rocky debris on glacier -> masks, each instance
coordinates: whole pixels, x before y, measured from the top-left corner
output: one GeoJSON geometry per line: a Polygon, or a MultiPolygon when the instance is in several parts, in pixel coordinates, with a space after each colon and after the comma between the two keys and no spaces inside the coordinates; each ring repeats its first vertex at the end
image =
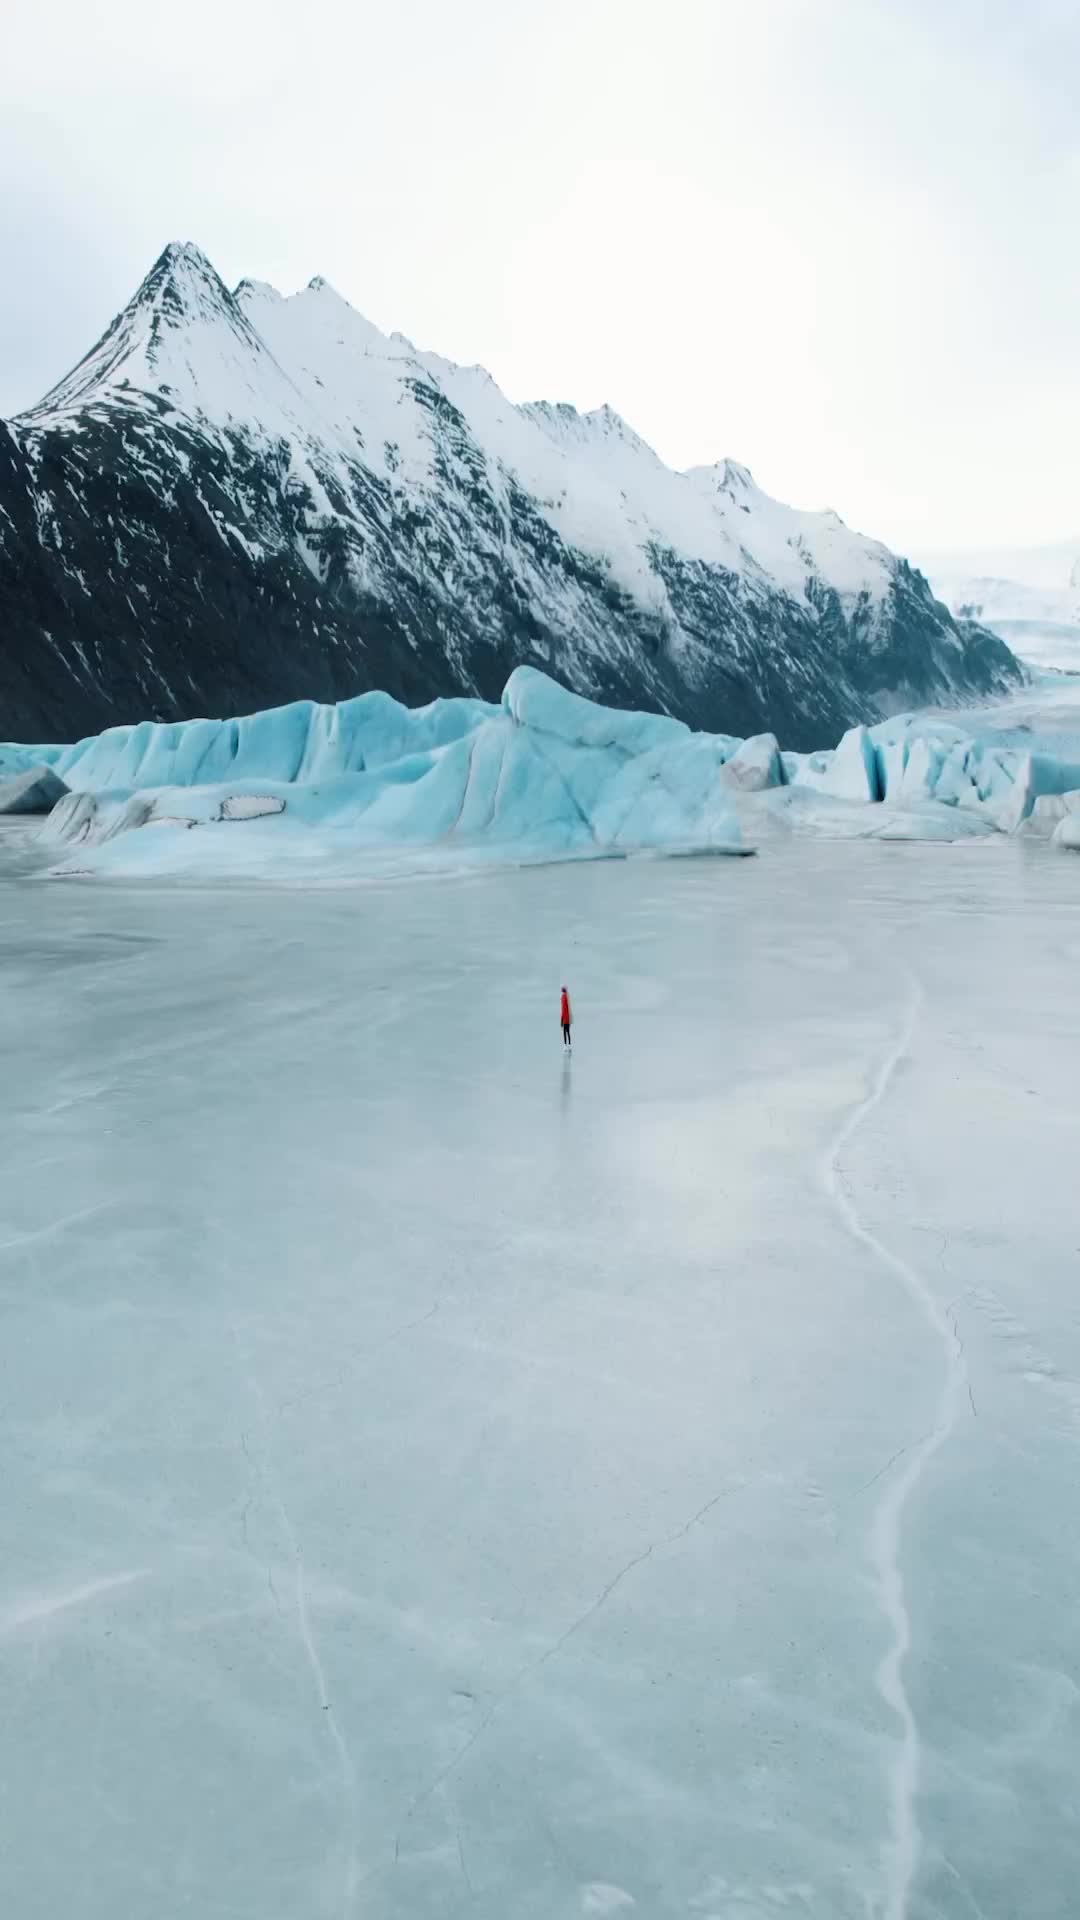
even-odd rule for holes
{"type": "Polygon", "coordinates": [[[0,429],[0,710],[5,731],[37,738],[95,731],[135,713],[171,721],[186,713],[261,710],[304,694],[328,703],[376,687],[412,705],[443,691],[495,700],[514,665],[531,662],[597,703],[648,708],[746,736],[769,727],[792,749],[835,742],[848,726],[900,708],[981,696],[1017,685],[1021,670],[1002,641],[941,605],[918,570],[828,512],[803,512],[771,499],[736,461],[675,472],[610,408],[512,404],[482,369],[461,367],[374,327],[319,278],[288,299],[256,281],[228,290],[196,246],[170,245],[95,347],[38,405],[0,429]]]}

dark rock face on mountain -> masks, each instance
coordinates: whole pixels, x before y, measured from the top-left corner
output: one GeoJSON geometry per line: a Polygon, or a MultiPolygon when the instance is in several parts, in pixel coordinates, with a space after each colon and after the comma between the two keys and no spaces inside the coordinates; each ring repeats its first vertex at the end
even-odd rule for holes
{"type": "Polygon", "coordinates": [[[171,246],[86,359],[32,411],[0,428],[0,738],[65,739],[121,721],[234,713],[306,697],[328,702],[377,686],[412,704],[455,691],[496,698],[514,665],[535,663],[581,693],[612,704],[662,709],[700,727],[743,734],[770,727],[788,747],[829,744],[847,724],[902,706],[980,696],[1016,683],[1021,672],[1003,642],[946,612],[918,572],[828,514],[799,513],[769,499],[736,464],[672,473],[612,410],[512,405],[482,370],[457,367],[372,327],[321,280],[289,299],[250,281],[230,293],[195,247],[171,246]]]}

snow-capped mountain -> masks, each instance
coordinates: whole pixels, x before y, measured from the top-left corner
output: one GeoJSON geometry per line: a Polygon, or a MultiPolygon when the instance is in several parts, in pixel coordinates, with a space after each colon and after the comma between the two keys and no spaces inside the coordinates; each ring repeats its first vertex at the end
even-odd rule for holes
{"type": "Polygon", "coordinates": [[[170,245],[95,348],[33,409],[0,428],[0,735],[62,737],[124,719],[236,712],[302,696],[331,701],[377,686],[408,702],[456,691],[495,698],[512,667],[530,661],[591,698],[664,710],[698,726],[744,733],[768,724],[792,746],[819,745],[851,723],[911,704],[981,694],[1014,682],[1020,671],[1000,640],[948,614],[916,570],[829,513],[799,513],[770,499],[736,463],[675,473],[607,406],[583,415],[567,405],[513,405],[481,368],[460,367],[375,329],[319,278],[291,298],[248,279],[230,293],[197,247],[170,245]]]}
{"type": "Polygon", "coordinates": [[[1039,666],[1080,671],[1080,543],[1080,539],[1038,547],[979,550],[938,555],[927,567],[935,590],[958,617],[974,619],[990,628],[1023,658],[1039,666]]]}

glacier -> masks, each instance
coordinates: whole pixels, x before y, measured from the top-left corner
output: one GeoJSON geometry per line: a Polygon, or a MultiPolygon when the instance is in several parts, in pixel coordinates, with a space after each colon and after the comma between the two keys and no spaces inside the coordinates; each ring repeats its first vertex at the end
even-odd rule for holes
{"type": "Polygon", "coordinates": [[[1066,676],[1050,676],[1014,700],[965,714],[915,713],[848,730],[835,750],[783,752],[774,737],[700,733],[669,716],[613,709],[588,701],[532,667],[512,673],[500,704],[450,697],[413,710],[376,691],[330,707],[306,701],[232,720],[142,724],[112,729],[71,746],[0,747],[0,789],[44,767],[68,788],[42,829],[59,873],[199,871],[317,877],[401,865],[610,857],[649,853],[746,854],[787,831],[842,837],[954,841],[998,832],[1050,838],[1071,847],[1080,778],[1076,685],[1066,676]]]}

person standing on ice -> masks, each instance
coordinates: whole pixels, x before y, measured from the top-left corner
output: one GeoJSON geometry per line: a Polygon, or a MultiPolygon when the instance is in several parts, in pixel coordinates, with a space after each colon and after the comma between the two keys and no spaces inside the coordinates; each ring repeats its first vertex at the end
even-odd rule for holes
{"type": "Polygon", "coordinates": [[[571,1045],[571,1009],[567,989],[564,984],[561,989],[560,1016],[564,1047],[569,1049],[571,1045]]]}

